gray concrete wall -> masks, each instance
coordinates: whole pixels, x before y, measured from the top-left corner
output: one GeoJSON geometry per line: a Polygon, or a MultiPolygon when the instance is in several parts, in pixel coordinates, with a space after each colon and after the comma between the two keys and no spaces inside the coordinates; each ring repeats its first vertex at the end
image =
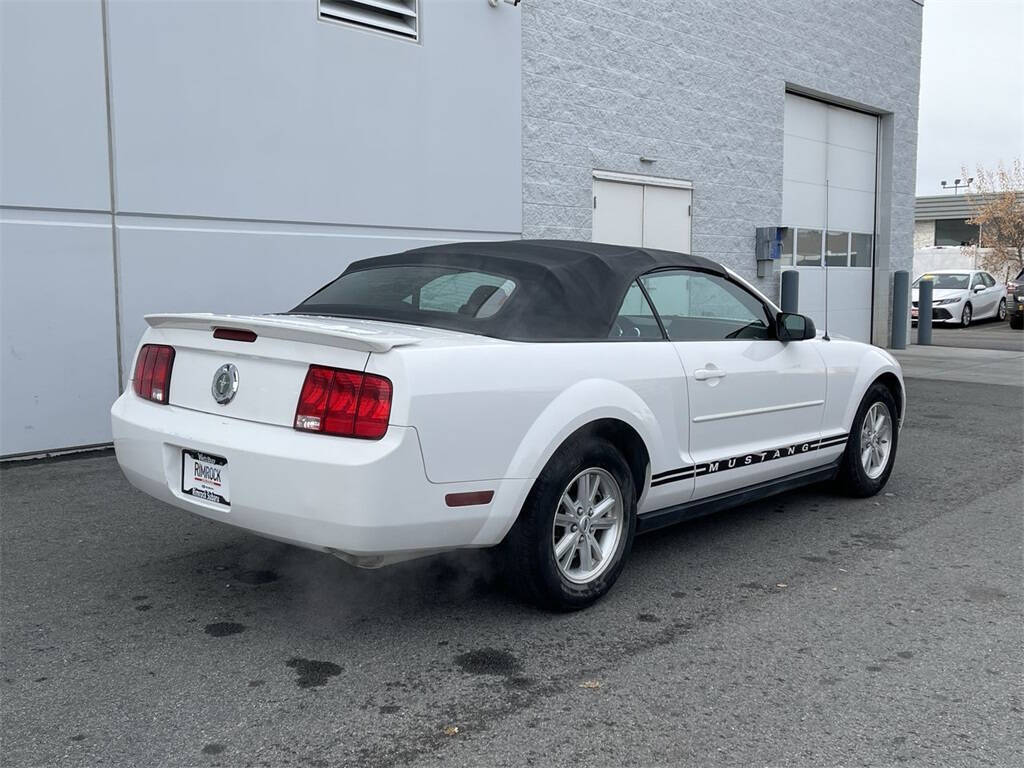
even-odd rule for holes
{"type": "Polygon", "coordinates": [[[146,313],[173,311],[263,312],[289,309],[355,259],[448,240],[515,238],[521,232],[521,13],[507,5],[492,9],[486,2],[424,0],[421,4],[422,41],[415,43],[317,20],[315,0],[232,2],[3,0],[0,4],[3,100],[0,168],[0,302],[2,313],[0,456],[109,442],[109,407],[129,377],[146,313]]]}
{"type": "Polygon", "coordinates": [[[917,220],[914,224],[914,250],[935,247],[935,220],[917,220]]]}
{"type": "Polygon", "coordinates": [[[888,341],[888,280],[891,269],[911,269],[921,19],[922,7],[913,0],[846,0],[830,4],[808,0],[740,0],[728,4],[711,0],[533,0],[523,4],[523,236],[591,239],[592,171],[598,169],[685,179],[694,182],[692,251],[729,265],[754,280],[768,295],[778,295],[778,276],[755,278],[754,227],[781,223],[784,95],[789,88],[884,115],[879,157],[888,157],[888,168],[879,175],[875,343],[888,341]]]}

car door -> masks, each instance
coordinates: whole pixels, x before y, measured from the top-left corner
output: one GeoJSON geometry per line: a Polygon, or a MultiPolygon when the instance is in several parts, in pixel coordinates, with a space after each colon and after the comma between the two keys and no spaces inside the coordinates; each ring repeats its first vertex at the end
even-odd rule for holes
{"type": "Polygon", "coordinates": [[[698,270],[678,269],[652,272],[640,279],[680,359],[687,382],[689,409],[687,424],[679,424],[694,464],[694,499],[713,496],[797,473],[821,463],[817,450],[826,396],[826,374],[823,359],[816,347],[820,340],[780,342],[775,338],[773,310],[742,285],[724,276],[698,270]]]}
{"type": "Polygon", "coordinates": [[[980,318],[992,314],[994,305],[993,292],[989,290],[982,272],[975,272],[972,276],[970,292],[970,300],[972,304],[973,312],[973,317],[980,318]]]}
{"type": "Polygon", "coordinates": [[[986,286],[986,295],[990,298],[989,309],[989,313],[993,316],[997,316],[999,303],[1004,298],[1004,286],[998,283],[990,273],[984,272],[981,273],[983,281],[986,286]]]}
{"type": "Polygon", "coordinates": [[[645,393],[645,399],[652,405],[659,423],[664,425],[659,439],[648,447],[651,464],[651,482],[639,505],[640,513],[685,503],[692,498],[694,485],[693,461],[689,454],[686,430],[672,428],[677,424],[685,425],[689,422],[687,384],[676,354],[665,337],[660,323],[638,281],[634,282],[627,291],[609,335],[612,341],[636,344],[633,360],[656,355],[664,376],[656,384],[661,396],[655,398],[652,392],[645,393]],[[671,362],[666,364],[663,352],[671,362]]]}

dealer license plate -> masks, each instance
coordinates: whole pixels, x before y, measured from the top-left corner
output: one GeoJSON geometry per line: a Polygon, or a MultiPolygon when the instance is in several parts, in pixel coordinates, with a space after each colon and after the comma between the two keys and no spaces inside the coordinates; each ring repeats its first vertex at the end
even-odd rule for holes
{"type": "Polygon", "coordinates": [[[226,458],[186,449],[182,451],[182,492],[200,499],[229,506],[230,494],[226,458]]]}

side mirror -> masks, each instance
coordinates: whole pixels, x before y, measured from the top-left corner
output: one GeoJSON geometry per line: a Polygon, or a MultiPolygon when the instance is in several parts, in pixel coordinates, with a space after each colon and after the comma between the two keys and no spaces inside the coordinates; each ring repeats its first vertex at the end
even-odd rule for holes
{"type": "Polygon", "coordinates": [[[793,313],[779,312],[776,318],[776,330],[778,340],[783,342],[804,340],[814,338],[817,333],[812,319],[803,315],[793,313]]]}
{"type": "Polygon", "coordinates": [[[978,293],[985,290],[986,286],[982,285],[978,285],[973,288],[973,293],[978,293]]]}

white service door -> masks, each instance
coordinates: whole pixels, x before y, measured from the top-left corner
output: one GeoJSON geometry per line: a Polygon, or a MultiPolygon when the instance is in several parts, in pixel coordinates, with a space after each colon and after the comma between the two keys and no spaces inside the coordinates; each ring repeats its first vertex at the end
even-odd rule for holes
{"type": "Polygon", "coordinates": [[[593,241],[618,245],[643,245],[644,196],[644,187],[640,185],[628,184],[603,180],[595,180],[594,184],[593,241]]]}
{"type": "Polygon", "coordinates": [[[643,234],[642,245],[646,247],[684,253],[690,253],[690,220],[691,190],[685,189],[644,185],[643,234]]]}
{"type": "Polygon", "coordinates": [[[691,212],[692,190],[653,184],[631,183],[598,179],[594,181],[593,241],[612,244],[637,246],[689,253],[691,246],[691,212]]]}

